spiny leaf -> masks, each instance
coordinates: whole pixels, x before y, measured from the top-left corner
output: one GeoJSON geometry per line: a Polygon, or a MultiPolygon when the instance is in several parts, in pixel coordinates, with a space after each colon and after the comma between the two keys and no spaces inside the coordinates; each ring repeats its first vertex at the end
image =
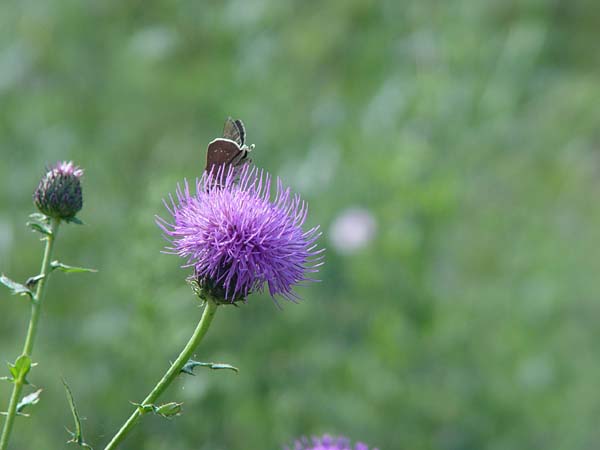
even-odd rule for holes
{"type": "Polygon", "coordinates": [[[13,380],[22,380],[25,384],[29,384],[27,380],[26,381],[26,376],[30,370],[32,365],[30,358],[26,355],[22,355],[17,358],[14,364],[8,363],[9,370],[12,376],[13,380]]]}
{"type": "Polygon", "coordinates": [[[17,413],[22,413],[23,409],[28,406],[34,405],[38,403],[40,399],[41,392],[43,391],[42,389],[38,389],[38,390],[24,397],[21,400],[18,404],[16,409],[17,413]]]}
{"type": "Polygon", "coordinates": [[[67,432],[71,435],[71,439],[66,443],[74,443],[84,448],[88,449],[93,450],[92,447],[85,443],[83,436],[80,417],[77,411],[73,396],[71,390],[63,377],[62,381],[65,387],[67,397],[69,404],[73,417],[75,425],[75,433],[67,429],[67,432]]]}
{"type": "Polygon", "coordinates": [[[59,270],[66,273],[71,273],[92,272],[97,272],[97,270],[96,269],[86,268],[66,265],[56,260],[51,262],[51,266],[52,270],[59,270]]]}
{"type": "Polygon", "coordinates": [[[226,369],[231,370],[237,373],[239,372],[239,369],[231,365],[223,363],[201,362],[193,360],[189,360],[183,367],[181,370],[182,373],[185,373],[193,376],[194,375],[193,369],[198,366],[207,367],[213,370],[219,370],[226,369]]]}
{"type": "Polygon", "coordinates": [[[39,213],[34,213],[29,216],[31,220],[25,223],[34,231],[36,231],[48,236],[52,234],[51,228],[49,224],[49,218],[43,214],[39,213]]]}
{"type": "Polygon", "coordinates": [[[31,290],[26,287],[26,286],[16,282],[7,277],[3,274],[0,274],[0,284],[2,284],[10,289],[14,295],[27,295],[31,298],[33,298],[33,294],[31,290]]]}

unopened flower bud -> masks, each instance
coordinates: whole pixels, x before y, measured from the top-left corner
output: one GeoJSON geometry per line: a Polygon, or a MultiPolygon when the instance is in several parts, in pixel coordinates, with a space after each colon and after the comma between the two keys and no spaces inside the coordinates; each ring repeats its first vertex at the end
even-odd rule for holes
{"type": "Polygon", "coordinates": [[[71,162],[59,162],[54,167],[50,168],[42,178],[34,193],[33,198],[35,204],[39,211],[50,217],[68,220],[74,218],[77,212],[81,210],[83,203],[80,179],[83,174],[83,170],[76,166],[71,162]]]}

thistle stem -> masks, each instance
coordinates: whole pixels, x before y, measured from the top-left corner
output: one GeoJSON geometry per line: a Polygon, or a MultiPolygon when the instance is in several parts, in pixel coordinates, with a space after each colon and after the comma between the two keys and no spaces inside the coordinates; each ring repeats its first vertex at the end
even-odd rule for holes
{"type": "Polygon", "coordinates": [[[177,358],[171,365],[165,374],[139,406],[134,411],[105,448],[104,450],[113,450],[121,443],[137,423],[144,412],[143,407],[147,405],[153,404],[175,379],[180,373],[184,366],[189,360],[206,333],[211,323],[217,308],[217,303],[209,299],[207,302],[201,318],[193,334],[177,358]]]}
{"type": "MultiPolygon", "coordinates": [[[[22,355],[31,358],[40,315],[41,305],[45,296],[47,282],[51,270],[50,266],[51,262],[54,244],[61,219],[51,218],[51,233],[45,236],[46,244],[40,273],[41,277],[38,283],[36,291],[31,302],[31,314],[27,334],[22,353],[22,355]]],[[[15,418],[17,414],[17,407],[23,387],[26,381],[25,376],[16,378],[13,382],[13,390],[11,395],[2,433],[0,440],[0,450],[6,450],[9,440],[15,418]]]]}

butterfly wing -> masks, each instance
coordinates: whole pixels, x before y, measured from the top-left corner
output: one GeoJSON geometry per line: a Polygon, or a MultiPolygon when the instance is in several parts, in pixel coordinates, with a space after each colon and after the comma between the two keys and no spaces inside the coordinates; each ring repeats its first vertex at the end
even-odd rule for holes
{"type": "Polygon", "coordinates": [[[209,172],[212,170],[216,171],[219,166],[226,165],[230,165],[237,166],[246,158],[247,154],[246,150],[241,149],[237,142],[224,138],[217,138],[210,142],[207,149],[206,171],[209,172]]]}
{"type": "Polygon", "coordinates": [[[240,147],[244,147],[246,140],[246,132],[245,127],[243,123],[240,119],[235,119],[234,122],[238,131],[240,137],[238,138],[240,139],[238,143],[239,143],[240,147]]]}
{"type": "Polygon", "coordinates": [[[223,131],[223,138],[228,139],[237,143],[240,147],[244,146],[246,134],[245,128],[242,121],[238,119],[233,119],[230,117],[228,117],[225,123],[223,131]]]}

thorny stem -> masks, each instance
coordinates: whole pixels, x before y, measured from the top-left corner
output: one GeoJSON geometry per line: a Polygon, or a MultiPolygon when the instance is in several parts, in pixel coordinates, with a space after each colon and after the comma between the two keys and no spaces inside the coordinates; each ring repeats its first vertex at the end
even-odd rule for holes
{"type": "MultiPolygon", "coordinates": [[[[51,268],[50,266],[54,244],[61,219],[51,218],[51,233],[45,236],[46,244],[40,273],[41,277],[38,283],[36,291],[31,302],[31,312],[28,330],[22,353],[23,356],[31,357],[39,320],[41,305],[45,295],[47,282],[51,268]]],[[[11,395],[2,433],[0,440],[0,450],[6,450],[7,448],[13,425],[17,412],[17,407],[23,387],[26,381],[25,376],[21,376],[13,380],[13,390],[11,395]]]]}
{"type": "Polygon", "coordinates": [[[134,411],[105,448],[104,450],[113,450],[121,443],[137,423],[144,412],[143,407],[147,405],[153,404],[175,379],[180,373],[185,364],[188,362],[196,348],[203,338],[209,327],[215,314],[217,307],[217,303],[210,299],[207,302],[201,318],[193,334],[180,354],[162,378],[138,407],[134,411]]]}

